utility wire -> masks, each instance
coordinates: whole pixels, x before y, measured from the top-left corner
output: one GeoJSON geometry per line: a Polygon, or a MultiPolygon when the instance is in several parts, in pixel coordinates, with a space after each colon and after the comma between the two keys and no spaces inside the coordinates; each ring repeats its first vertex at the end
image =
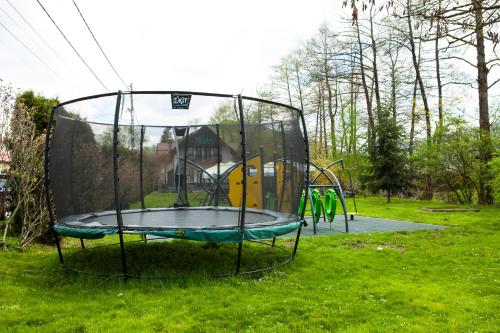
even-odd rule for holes
{"type": "MultiPolygon", "coordinates": [[[[60,61],[73,75],[75,78],[74,71],[68,65],[50,45],[38,32],[30,23],[20,12],[9,0],[6,0],[11,7],[24,22],[28,25],[32,32],[34,32],[43,43],[60,61]]],[[[21,27],[19,23],[12,17],[2,8],[0,6],[0,9],[13,23],[29,37],[29,33],[26,32],[25,27],[21,27]]],[[[80,80],[79,79],[79,84],[87,89],[89,89],[88,85],[80,80]]],[[[32,38],[30,38],[31,41],[36,41],[32,38]]],[[[38,42],[34,44],[40,45],[38,42]]]]}
{"type": "Polygon", "coordinates": [[[66,41],[77,55],[87,68],[101,85],[103,86],[105,90],[109,92],[109,90],[104,84],[101,80],[87,63],[73,45],[59,27],[39,0],[36,0],[37,2],[55,26],[66,41]]]}
{"type": "Polygon", "coordinates": [[[37,36],[45,45],[49,49],[50,49],[53,54],[65,65],[69,68],[69,67],[65,62],[59,55],[50,45],[40,34],[31,24],[21,13],[9,0],[6,0],[7,2],[11,7],[24,22],[28,25],[32,32],[34,32],[37,36]]]}
{"type": "Polygon", "coordinates": [[[56,76],[61,79],[62,79],[48,64],[44,61],[28,46],[23,42],[10,30],[2,23],[0,21],[0,26],[4,29],[19,43],[26,49],[36,58],[44,65],[56,76]]]}
{"type": "Polygon", "coordinates": [[[79,14],[93,38],[95,42],[99,48],[101,52],[116,75],[122,83],[123,85],[127,87],[128,90],[128,86],[119,74],[104,51],[100,44],[97,40],[95,36],[84,17],[81,11],[75,1],[76,0],[72,0],[73,3],[79,14]]]}
{"type": "Polygon", "coordinates": [[[15,26],[17,27],[24,32],[24,31],[20,25],[15,21],[17,20],[14,20],[8,12],[1,7],[0,6],[0,10],[13,24],[17,25],[15,26]]]}

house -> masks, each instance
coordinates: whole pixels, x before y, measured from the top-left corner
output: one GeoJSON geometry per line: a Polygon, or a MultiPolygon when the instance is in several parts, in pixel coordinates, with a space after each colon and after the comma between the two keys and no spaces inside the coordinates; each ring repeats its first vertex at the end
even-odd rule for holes
{"type": "Polygon", "coordinates": [[[190,187],[199,187],[202,182],[212,182],[204,176],[204,170],[217,166],[219,152],[221,165],[230,163],[241,159],[241,153],[238,152],[238,148],[234,147],[218,137],[212,126],[201,126],[199,127],[192,127],[187,131],[178,131],[176,140],[169,139],[156,145],[156,155],[164,160],[161,175],[161,183],[166,187],[175,187],[175,173],[178,172],[179,178],[182,185],[185,180],[190,187]],[[177,169],[179,161],[181,164],[181,168],[177,169]]]}
{"type": "Polygon", "coordinates": [[[0,135],[0,173],[5,174],[3,173],[7,173],[10,168],[11,162],[11,157],[10,153],[4,143],[3,136],[0,135]]]}

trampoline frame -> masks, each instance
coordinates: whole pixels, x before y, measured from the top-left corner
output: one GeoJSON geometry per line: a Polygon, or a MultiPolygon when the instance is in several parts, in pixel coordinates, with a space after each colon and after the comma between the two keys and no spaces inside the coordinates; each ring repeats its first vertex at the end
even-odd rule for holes
{"type": "MultiPolygon", "coordinates": [[[[298,113],[304,141],[305,157],[304,191],[306,197],[299,217],[300,225],[297,231],[293,251],[286,260],[277,264],[261,269],[250,271],[241,272],[241,260],[244,238],[238,244],[235,273],[224,276],[249,274],[267,271],[284,265],[294,260],[297,252],[304,219],[305,208],[310,184],[309,177],[310,169],[309,148],[307,129],[303,111],[290,105],[258,98],[239,95],[201,92],[181,91],[123,91],[114,92],[87,96],[74,99],[60,103],[52,108],[49,117],[45,142],[44,158],[44,179],[45,197],[49,213],[50,225],[52,230],[53,240],[56,246],[60,263],[66,268],[76,272],[102,276],[129,278],[142,278],[142,276],[129,275],[125,250],[125,242],[123,238],[124,228],[119,196],[120,188],[118,173],[119,166],[118,161],[118,145],[119,119],[123,95],[160,95],[183,94],[212,97],[233,98],[238,109],[241,140],[242,197],[239,220],[239,227],[243,233],[245,229],[245,221],[247,186],[247,160],[245,122],[243,107],[243,100],[268,104],[288,109],[298,113]],[[113,173],[114,197],[121,258],[122,274],[118,275],[110,274],[106,275],[80,271],[72,267],[65,265],[59,236],[54,227],[56,220],[50,192],[50,174],[49,170],[50,160],[49,155],[52,129],[55,111],[62,106],[78,102],[100,98],[116,96],[116,101],[113,128],[113,173]]],[[[141,208],[144,208],[144,200],[143,181],[140,177],[141,208]]],[[[271,244],[264,242],[258,242],[288,251],[282,247],[275,244],[276,237],[274,237],[271,244]]],[[[144,135],[144,125],[141,125],[141,148],[144,135]]],[[[86,249],[82,238],[80,238],[82,249],[86,249]]],[[[220,179],[215,186],[220,188],[220,179]]],[[[142,171],[142,157],[139,164],[142,171]]],[[[216,130],[218,131],[218,124],[216,130]]]]}
{"type": "MultiPolygon", "coordinates": [[[[238,275],[248,275],[262,273],[284,266],[293,261],[295,252],[291,253],[283,246],[279,245],[276,245],[274,240],[270,243],[262,241],[250,240],[248,242],[270,247],[279,251],[284,254],[284,259],[274,264],[264,268],[259,268],[246,271],[240,271],[238,275]]],[[[137,275],[129,274],[126,276],[123,274],[112,274],[108,273],[84,271],[68,265],[62,264],[65,269],[80,274],[111,278],[118,277],[129,279],[145,279],[150,280],[175,279],[171,276],[166,276],[160,275],[156,276],[142,275],[137,275]]],[[[85,250],[93,250],[105,247],[109,247],[121,244],[119,243],[115,243],[98,245],[91,247],[85,247],[82,239],[82,249],[72,254],[72,255],[76,255],[85,250]]],[[[225,274],[209,274],[208,277],[219,278],[225,278],[234,276],[237,274],[227,273],[225,274]]],[[[134,241],[126,241],[125,244],[144,242],[141,240],[136,240],[134,241]]],[[[108,280],[107,279],[98,284],[100,285],[108,280]]],[[[149,241],[155,241],[154,239],[149,241]]]]}

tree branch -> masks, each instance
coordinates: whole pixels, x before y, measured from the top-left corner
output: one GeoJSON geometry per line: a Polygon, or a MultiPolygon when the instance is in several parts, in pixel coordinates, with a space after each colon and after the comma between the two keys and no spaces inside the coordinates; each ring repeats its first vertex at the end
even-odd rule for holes
{"type": "Polygon", "coordinates": [[[463,61],[471,66],[475,68],[477,68],[477,65],[476,65],[465,59],[457,56],[446,56],[448,57],[444,57],[440,59],[447,60],[455,59],[463,61]]]}

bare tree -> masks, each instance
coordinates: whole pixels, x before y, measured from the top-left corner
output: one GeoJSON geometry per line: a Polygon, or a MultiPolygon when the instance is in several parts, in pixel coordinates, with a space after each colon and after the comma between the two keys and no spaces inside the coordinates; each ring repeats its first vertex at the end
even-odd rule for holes
{"type": "Polygon", "coordinates": [[[378,47],[375,36],[374,27],[374,16],[373,9],[374,1],[370,9],[369,17],[370,29],[370,44],[372,52],[372,62],[373,80],[375,97],[376,101],[377,114],[377,121],[380,117],[382,112],[382,105],[380,93],[379,72],[378,68],[377,51],[378,47]]]}
{"type": "MultiPolygon", "coordinates": [[[[499,79],[488,85],[488,77],[496,66],[500,66],[500,60],[494,48],[500,42],[499,35],[494,29],[500,21],[500,0],[464,0],[460,1],[452,0],[437,0],[437,4],[433,1],[429,1],[423,9],[419,10],[417,14],[439,25],[439,34],[436,38],[445,37],[451,47],[461,46],[475,49],[476,57],[475,63],[458,55],[448,56],[448,59],[456,59],[464,62],[477,70],[477,82],[479,113],[479,121],[480,135],[482,143],[480,149],[479,157],[482,164],[483,174],[487,176],[487,163],[492,159],[492,149],[489,113],[488,92],[491,87],[498,83],[499,79]],[[486,50],[490,50],[491,57],[487,57],[486,50]]],[[[479,192],[479,202],[491,204],[493,200],[487,177],[482,177],[479,192]]]]}
{"type": "Polygon", "coordinates": [[[372,109],[372,100],[367,80],[366,68],[364,62],[364,46],[361,39],[360,29],[360,25],[358,20],[355,21],[356,33],[358,47],[360,66],[361,81],[366,104],[366,109],[368,117],[368,150],[370,151],[374,144],[375,140],[375,123],[373,114],[372,109]]]}
{"type": "MultiPolygon", "coordinates": [[[[9,130],[9,127],[12,111],[14,107],[15,99],[15,94],[14,90],[11,86],[3,84],[3,80],[0,80],[0,143],[3,149],[7,151],[7,134],[9,130]]],[[[6,239],[9,226],[10,226],[11,218],[8,218],[6,221],[3,234],[3,238],[4,249],[6,246],[6,239]]]]}
{"type": "MultiPolygon", "coordinates": [[[[323,87],[324,91],[322,95],[325,101],[324,113],[326,118],[326,110],[328,113],[330,133],[331,156],[334,157],[337,155],[337,146],[335,128],[335,118],[337,114],[338,106],[337,99],[334,104],[335,92],[331,80],[336,76],[335,69],[335,48],[338,47],[337,40],[337,35],[333,33],[327,25],[321,25],[318,35],[308,41],[306,45],[306,49],[310,64],[310,75],[320,82],[323,87]]],[[[324,124],[323,125],[324,133],[326,133],[326,121],[323,117],[324,124]]],[[[327,143],[325,134],[325,143],[327,143]]],[[[327,149],[325,153],[328,155],[327,149]]],[[[325,145],[326,150],[328,145],[325,145]]]]}
{"type": "Polygon", "coordinates": [[[418,83],[420,90],[420,95],[424,106],[426,129],[426,136],[428,144],[432,143],[431,142],[432,129],[431,128],[431,114],[428,101],[427,95],[420,68],[421,65],[417,59],[417,47],[415,43],[415,37],[413,29],[413,25],[415,24],[412,20],[412,15],[411,15],[414,11],[410,0],[406,0],[406,16],[408,32],[408,41],[410,45],[411,54],[412,62],[414,67],[416,79],[418,83]]]}
{"type": "Polygon", "coordinates": [[[45,201],[45,194],[43,184],[43,151],[45,139],[45,135],[36,135],[35,125],[31,118],[29,110],[25,106],[20,100],[13,111],[10,130],[8,134],[8,142],[11,154],[12,166],[12,186],[15,190],[14,202],[16,207],[12,215],[12,219],[19,213],[22,224],[19,240],[20,245],[24,247],[39,237],[46,231],[48,218],[48,212],[45,201]]]}
{"type": "Polygon", "coordinates": [[[4,246],[8,229],[15,219],[21,221],[19,243],[23,248],[45,233],[47,228],[48,214],[45,202],[45,194],[43,184],[43,151],[45,139],[45,134],[38,135],[30,111],[24,104],[22,100],[15,101],[14,90],[0,83],[1,111],[1,126],[2,136],[11,156],[10,179],[10,185],[13,191],[14,210],[6,222],[3,236],[4,246]]]}

